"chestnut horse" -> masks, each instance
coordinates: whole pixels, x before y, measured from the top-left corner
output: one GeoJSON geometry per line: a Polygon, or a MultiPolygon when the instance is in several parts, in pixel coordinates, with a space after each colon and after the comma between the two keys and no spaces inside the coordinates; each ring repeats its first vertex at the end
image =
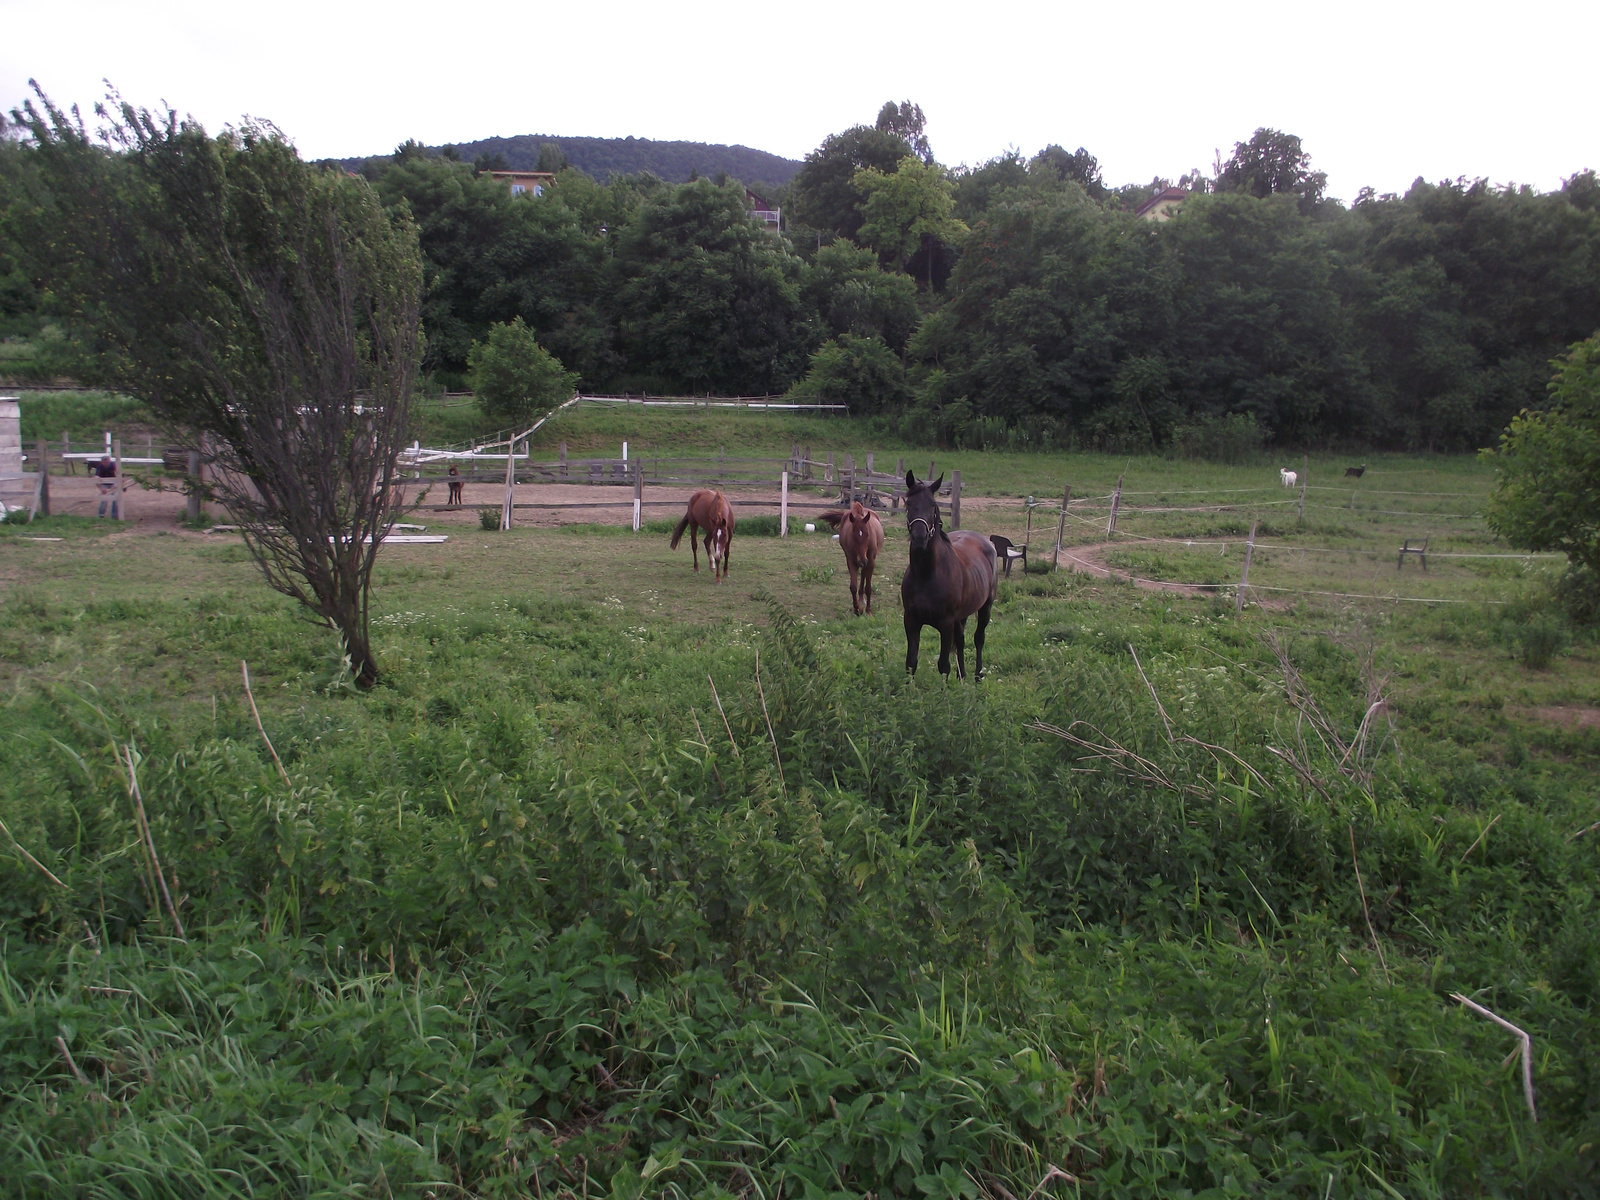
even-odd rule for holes
{"type": "Polygon", "coordinates": [[[944,476],[929,484],[919,483],[909,471],[905,499],[910,539],[910,561],[901,586],[907,647],[907,671],[916,674],[921,627],[932,624],[940,633],[941,647],[938,670],[948,676],[952,644],[956,650],[958,678],[965,678],[964,643],[966,619],[976,613],[977,621],[973,639],[976,655],[976,677],[981,678],[985,633],[997,591],[996,550],[989,538],[972,531],[944,532],[936,494],[944,476]]]}
{"type": "Polygon", "coordinates": [[[718,490],[702,489],[694,492],[689,501],[686,512],[671,535],[670,548],[677,549],[686,528],[690,530],[691,551],[694,561],[694,570],[698,572],[698,554],[695,543],[699,531],[704,529],[704,544],[715,582],[720,582],[728,572],[730,543],[734,530],[735,520],[730,501],[718,490]]]}
{"type": "Polygon", "coordinates": [[[849,510],[836,510],[821,514],[821,519],[837,531],[848,566],[854,615],[871,614],[872,586],[876,558],[884,543],[884,531],[880,518],[857,501],[853,501],[849,510]]]}

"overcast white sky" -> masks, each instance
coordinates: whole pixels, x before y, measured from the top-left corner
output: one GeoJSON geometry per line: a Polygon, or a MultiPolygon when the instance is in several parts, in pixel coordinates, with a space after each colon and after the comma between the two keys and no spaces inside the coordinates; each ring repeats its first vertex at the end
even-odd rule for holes
{"type": "Polygon", "coordinates": [[[0,102],[7,110],[25,97],[30,76],[59,104],[93,106],[108,79],[135,104],[168,103],[215,129],[246,114],[275,121],[309,158],[384,153],[409,136],[431,144],[528,133],[736,142],[799,159],[829,133],[873,119],[883,100],[912,98],[923,106],[934,151],[945,164],[982,162],[1013,145],[1029,155],[1051,141],[1096,154],[1111,185],[1205,167],[1262,124],[1298,134],[1335,195],[1348,200],[1363,186],[1402,192],[1413,178],[1485,177],[1551,189],[1577,170],[1600,166],[1593,50],[1600,41],[1600,2],[1524,0],[1520,5],[1357,0],[1342,5],[1269,2],[1027,3],[1005,0],[958,4],[831,0],[809,3],[540,3],[289,0],[273,4],[0,1],[0,102]]]}

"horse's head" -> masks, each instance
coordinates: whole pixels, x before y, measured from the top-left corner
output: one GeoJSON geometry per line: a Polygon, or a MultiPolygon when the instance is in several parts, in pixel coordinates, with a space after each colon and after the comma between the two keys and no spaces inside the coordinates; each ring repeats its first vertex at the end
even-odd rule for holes
{"type": "Polygon", "coordinates": [[[733,529],[733,516],[731,507],[723,496],[718,494],[710,517],[708,553],[714,563],[726,558],[733,529]]]}
{"type": "Polygon", "coordinates": [[[927,550],[935,538],[943,534],[942,521],[936,495],[943,478],[942,474],[930,483],[917,482],[913,472],[908,471],[906,478],[907,488],[905,499],[907,519],[912,551],[919,552],[927,550]]]}

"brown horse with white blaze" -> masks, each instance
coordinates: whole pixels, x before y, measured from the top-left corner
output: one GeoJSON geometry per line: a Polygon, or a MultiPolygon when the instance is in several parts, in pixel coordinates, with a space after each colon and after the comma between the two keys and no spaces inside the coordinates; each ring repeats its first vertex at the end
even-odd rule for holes
{"type": "Polygon", "coordinates": [[[879,517],[856,500],[848,510],[836,510],[821,514],[821,519],[837,531],[849,572],[854,615],[872,614],[872,586],[876,558],[884,543],[884,530],[879,517]]]}
{"type": "Polygon", "coordinates": [[[965,678],[964,649],[966,619],[976,614],[977,622],[973,639],[976,655],[976,677],[981,678],[985,633],[997,591],[996,549],[988,537],[972,531],[945,532],[936,497],[943,475],[931,483],[919,483],[911,472],[907,472],[905,500],[911,546],[910,559],[901,587],[907,645],[906,669],[914,675],[918,666],[920,631],[925,624],[938,629],[942,644],[937,668],[944,676],[949,674],[951,647],[956,650],[958,678],[965,678]]]}
{"type": "Polygon", "coordinates": [[[689,501],[686,512],[671,535],[669,547],[676,550],[686,529],[690,531],[690,542],[695,572],[699,570],[696,537],[704,530],[704,545],[715,582],[719,582],[728,574],[729,554],[735,523],[731,502],[718,490],[702,489],[694,492],[689,501]]]}

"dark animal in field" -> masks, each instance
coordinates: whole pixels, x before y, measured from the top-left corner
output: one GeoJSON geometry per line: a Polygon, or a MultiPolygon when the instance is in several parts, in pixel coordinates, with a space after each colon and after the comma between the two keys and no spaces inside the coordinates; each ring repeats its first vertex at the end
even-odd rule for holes
{"type": "Polygon", "coordinates": [[[872,612],[872,586],[876,558],[884,543],[884,531],[880,518],[856,500],[849,509],[822,513],[820,518],[838,532],[840,545],[844,553],[849,571],[853,610],[856,615],[872,612]]]}
{"type": "Polygon", "coordinates": [[[1365,463],[1358,467],[1347,467],[1344,473],[1346,477],[1361,478],[1366,469],[1365,463]]]}
{"type": "Polygon", "coordinates": [[[463,480],[459,477],[460,473],[458,468],[452,465],[448,472],[448,505],[457,506],[462,505],[463,480]]]}
{"type": "Polygon", "coordinates": [[[958,678],[965,678],[964,649],[966,618],[977,615],[973,641],[976,655],[976,675],[981,679],[983,645],[997,589],[996,548],[990,538],[972,531],[944,532],[936,494],[944,476],[930,483],[919,483],[912,472],[907,472],[905,501],[911,547],[910,560],[901,587],[907,645],[907,670],[914,675],[918,662],[921,627],[931,624],[940,633],[941,645],[938,670],[948,676],[952,645],[956,652],[958,678]]]}
{"type": "Polygon", "coordinates": [[[1020,559],[1023,563],[1024,569],[1026,573],[1027,553],[1027,546],[1018,547],[1008,538],[1001,535],[990,535],[990,540],[994,546],[998,561],[1006,578],[1010,577],[1013,560],[1020,559]]]}
{"type": "Polygon", "coordinates": [[[719,491],[701,488],[690,497],[685,515],[678,523],[671,536],[670,547],[676,550],[686,529],[690,530],[690,542],[695,571],[698,572],[698,554],[695,543],[700,530],[704,530],[704,544],[715,582],[719,582],[728,574],[731,540],[734,530],[735,520],[730,501],[719,491]]]}

